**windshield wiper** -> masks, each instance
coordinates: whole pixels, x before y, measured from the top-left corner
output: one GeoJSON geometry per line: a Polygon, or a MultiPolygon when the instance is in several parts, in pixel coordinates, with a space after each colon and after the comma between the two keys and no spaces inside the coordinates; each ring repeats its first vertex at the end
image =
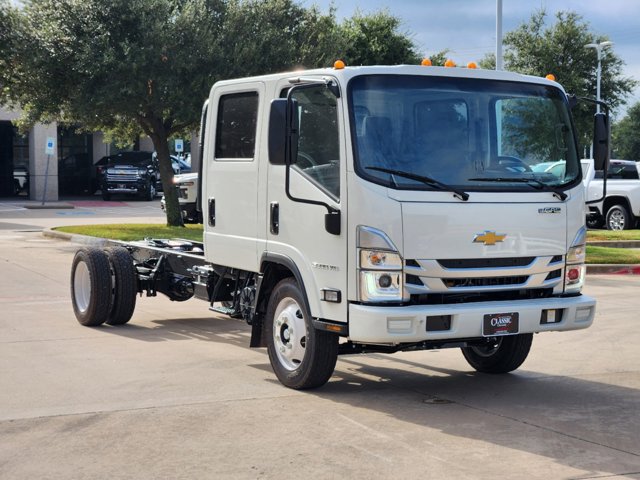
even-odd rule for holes
{"type": "Polygon", "coordinates": [[[399,170],[383,168],[384,167],[365,167],[366,169],[378,171],[395,175],[420,182],[430,186],[432,186],[444,191],[452,192],[454,196],[464,201],[469,200],[469,194],[463,191],[441,182],[430,177],[419,175],[412,173],[399,170]]]}
{"type": "Polygon", "coordinates": [[[488,177],[486,178],[471,178],[467,181],[490,182],[519,183],[525,183],[535,189],[539,190],[552,192],[554,196],[563,201],[567,198],[567,194],[562,191],[536,179],[532,178],[508,177],[488,177]]]}

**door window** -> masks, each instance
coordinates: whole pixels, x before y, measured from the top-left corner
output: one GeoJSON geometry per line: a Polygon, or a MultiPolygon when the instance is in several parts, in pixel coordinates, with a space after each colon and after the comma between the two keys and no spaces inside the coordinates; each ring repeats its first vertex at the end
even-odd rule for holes
{"type": "Polygon", "coordinates": [[[258,105],[258,92],[244,92],[225,95],[221,96],[219,102],[216,135],[215,155],[216,159],[245,159],[252,160],[255,153],[255,146],[258,105]]]}
{"type": "Polygon", "coordinates": [[[339,198],[340,185],[339,136],[336,98],[325,86],[317,86],[293,91],[292,97],[298,101],[299,123],[299,137],[297,161],[294,167],[336,200],[339,198]]]}

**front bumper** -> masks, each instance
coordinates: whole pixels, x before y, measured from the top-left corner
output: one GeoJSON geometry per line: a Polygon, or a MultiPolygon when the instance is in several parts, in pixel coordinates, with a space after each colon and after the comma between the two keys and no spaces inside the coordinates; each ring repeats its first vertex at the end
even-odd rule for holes
{"type": "Polygon", "coordinates": [[[484,315],[511,312],[517,312],[519,316],[519,333],[527,333],[584,329],[592,324],[595,314],[596,299],[583,295],[574,297],[558,297],[510,302],[483,302],[449,305],[377,306],[349,304],[349,338],[352,342],[365,343],[393,344],[419,342],[424,341],[482,337],[482,330],[484,315]],[[427,331],[426,322],[427,316],[451,315],[451,324],[449,330],[427,331]],[[543,310],[562,310],[560,321],[556,323],[541,323],[543,310]]]}
{"type": "Polygon", "coordinates": [[[145,192],[148,187],[148,181],[144,180],[139,180],[135,182],[108,182],[103,185],[103,189],[110,193],[135,194],[141,194],[145,192]]]}

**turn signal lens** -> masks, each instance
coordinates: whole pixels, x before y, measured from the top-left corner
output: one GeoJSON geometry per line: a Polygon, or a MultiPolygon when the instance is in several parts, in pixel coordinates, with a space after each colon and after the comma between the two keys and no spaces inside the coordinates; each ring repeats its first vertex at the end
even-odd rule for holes
{"type": "Polygon", "coordinates": [[[456,65],[456,64],[453,60],[449,59],[447,59],[444,65],[445,67],[450,68],[455,67],[456,65]]]}
{"type": "Polygon", "coordinates": [[[548,80],[552,81],[556,81],[556,79],[555,75],[551,74],[548,74],[544,77],[548,80]]]}
{"type": "Polygon", "coordinates": [[[343,69],[345,68],[345,64],[344,61],[340,60],[336,60],[334,63],[334,69],[339,70],[343,69]]]}
{"type": "Polygon", "coordinates": [[[428,58],[424,58],[421,63],[422,66],[432,66],[432,61],[428,58]]]}

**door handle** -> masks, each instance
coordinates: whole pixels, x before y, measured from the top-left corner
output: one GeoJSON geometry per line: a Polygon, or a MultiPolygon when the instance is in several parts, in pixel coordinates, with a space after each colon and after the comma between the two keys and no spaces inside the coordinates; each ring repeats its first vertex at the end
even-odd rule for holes
{"type": "Polygon", "coordinates": [[[215,198],[209,198],[208,203],[208,220],[209,226],[210,226],[214,227],[216,222],[215,205],[215,198]]]}
{"type": "Polygon", "coordinates": [[[279,206],[278,202],[271,202],[270,207],[270,233],[274,235],[279,235],[279,206]]]}

